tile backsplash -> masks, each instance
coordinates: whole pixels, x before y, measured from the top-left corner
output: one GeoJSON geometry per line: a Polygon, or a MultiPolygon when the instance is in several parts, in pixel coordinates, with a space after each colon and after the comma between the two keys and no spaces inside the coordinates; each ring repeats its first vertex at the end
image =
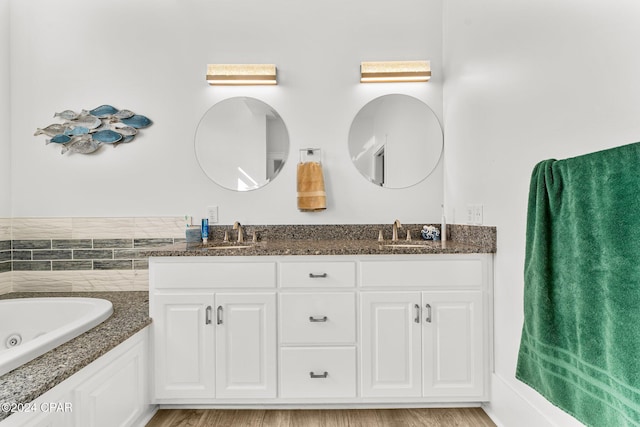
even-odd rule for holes
{"type": "Polygon", "coordinates": [[[12,220],[9,218],[0,218],[0,294],[8,293],[12,291],[11,254],[11,224],[12,220]]]}
{"type": "Polygon", "coordinates": [[[118,290],[148,290],[148,259],[140,254],[141,250],[184,241],[184,220],[178,217],[89,218],[24,218],[0,219],[0,293],[27,291],[95,291],[118,290]]]}

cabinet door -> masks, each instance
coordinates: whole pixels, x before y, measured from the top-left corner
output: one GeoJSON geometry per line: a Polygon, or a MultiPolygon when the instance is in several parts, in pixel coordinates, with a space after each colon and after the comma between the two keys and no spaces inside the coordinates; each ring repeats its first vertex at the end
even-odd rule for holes
{"type": "Polygon", "coordinates": [[[155,301],[153,325],[155,368],[155,397],[159,399],[172,398],[215,398],[214,331],[214,324],[210,321],[214,305],[213,293],[198,293],[196,294],[170,294],[154,295],[155,301]]]}
{"type": "Polygon", "coordinates": [[[220,293],[215,296],[216,304],[216,398],[263,398],[276,397],[276,301],[275,293],[260,293],[244,294],[220,293]]]}
{"type": "Polygon", "coordinates": [[[420,308],[421,296],[420,292],[361,292],[362,362],[362,396],[367,397],[417,397],[422,395],[421,374],[421,335],[420,308]]]}
{"type": "Polygon", "coordinates": [[[79,410],[78,412],[77,425],[85,427],[124,427],[133,425],[141,415],[144,408],[148,404],[146,394],[147,377],[146,348],[147,340],[135,344],[137,345],[78,387],[75,392],[79,410]]]}
{"type": "Polygon", "coordinates": [[[444,397],[448,396],[463,397],[483,396],[483,373],[484,365],[482,295],[478,290],[467,292],[423,292],[423,356],[424,360],[423,371],[424,397],[444,397]]]}

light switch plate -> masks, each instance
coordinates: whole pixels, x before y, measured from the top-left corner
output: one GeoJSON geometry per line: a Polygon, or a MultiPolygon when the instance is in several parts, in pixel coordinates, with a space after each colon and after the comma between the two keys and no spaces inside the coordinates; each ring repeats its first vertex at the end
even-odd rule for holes
{"type": "Polygon", "coordinates": [[[474,225],[482,225],[483,221],[483,204],[467,204],[467,224],[474,225]]]}
{"type": "Polygon", "coordinates": [[[218,206],[208,206],[207,209],[207,216],[209,220],[209,224],[210,224],[218,223],[218,206]]]}

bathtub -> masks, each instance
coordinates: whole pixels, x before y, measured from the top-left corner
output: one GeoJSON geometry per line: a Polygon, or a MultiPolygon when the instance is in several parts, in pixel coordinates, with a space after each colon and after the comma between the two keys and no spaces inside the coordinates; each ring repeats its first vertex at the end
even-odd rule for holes
{"type": "Polygon", "coordinates": [[[53,297],[49,298],[23,298],[0,300],[0,376],[12,370],[96,326],[111,316],[113,309],[111,302],[103,299],[93,298],[67,297],[53,297]]]}

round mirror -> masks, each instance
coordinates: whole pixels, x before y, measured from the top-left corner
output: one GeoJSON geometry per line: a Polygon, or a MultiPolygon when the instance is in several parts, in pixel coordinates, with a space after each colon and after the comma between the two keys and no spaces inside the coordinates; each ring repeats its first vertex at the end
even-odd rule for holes
{"type": "Polygon", "coordinates": [[[367,103],[356,115],[350,129],[348,143],[350,155],[353,163],[365,178],[376,185],[388,188],[405,188],[421,182],[435,169],[441,156],[443,145],[443,134],[438,120],[434,112],[423,102],[410,96],[398,94],[383,95],[367,103]]]}
{"type": "Polygon", "coordinates": [[[200,166],[209,178],[222,187],[238,191],[248,191],[260,188],[275,178],[283,167],[289,153],[289,136],[283,120],[274,109],[262,101],[248,97],[237,97],[224,100],[216,104],[205,113],[198,125],[195,137],[195,153],[200,166]]]}

